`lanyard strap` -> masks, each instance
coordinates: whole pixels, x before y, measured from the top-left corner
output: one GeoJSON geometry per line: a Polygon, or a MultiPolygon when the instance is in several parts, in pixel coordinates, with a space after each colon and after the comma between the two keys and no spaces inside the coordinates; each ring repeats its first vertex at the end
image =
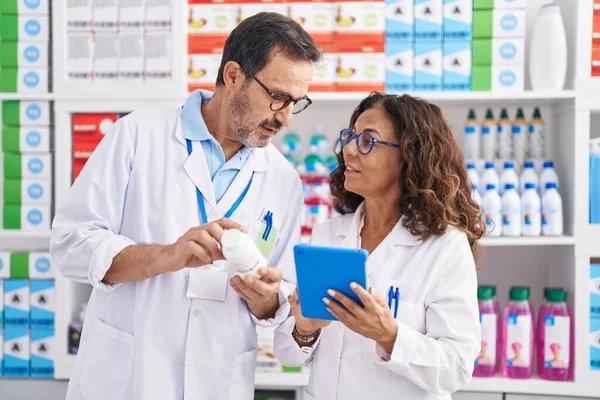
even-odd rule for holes
{"type": "MultiPolygon", "coordinates": [[[[244,190],[238,198],[224,216],[224,218],[230,218],[237,209],[242,202],[249,190],[251,186],[254,175],[254,171],[247,185],[244,190]]],[[[203,196],[199,189],[196,186],[196,191],[197,199],[203,224],[208,223],[208,220],[204,203],[203,196]]],[[[188,155],[191,155],[192,151],[192,143],[188,138],[186,140],[188,155]]]]}

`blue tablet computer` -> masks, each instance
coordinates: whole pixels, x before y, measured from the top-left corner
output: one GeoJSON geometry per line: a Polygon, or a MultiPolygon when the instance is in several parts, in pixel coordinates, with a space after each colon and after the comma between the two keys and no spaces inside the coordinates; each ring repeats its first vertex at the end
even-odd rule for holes
{"type": "Polygon", "coordinates": [[[329,297],[327,290],[332,289],[342,293],[361,304],[357,295],[351,290],[349,285],[354,282],[366,288],[366,263],[368,256],[367,251],[362,249],[353,249],[322,247],[307,245],[295,245],[294,252],[298,293],[302,315],[307,318],[331,320],[337,319],[327,311],[327,305],[322,301],[323,297],[329,297]]]}

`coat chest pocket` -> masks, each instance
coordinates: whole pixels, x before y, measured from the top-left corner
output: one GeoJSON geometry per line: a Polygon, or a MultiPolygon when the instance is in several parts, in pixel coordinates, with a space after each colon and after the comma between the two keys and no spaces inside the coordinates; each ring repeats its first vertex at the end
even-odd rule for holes
{"type": "Polygon", "coordinates": [[[416,302],[417,302],[416,290],[414,286],[403,283],[397,280],[386,280],[380,293],[387,301],[392,314],[396,320],[416,329],[422,324],[416,320],[417,316],[416,302]]]}

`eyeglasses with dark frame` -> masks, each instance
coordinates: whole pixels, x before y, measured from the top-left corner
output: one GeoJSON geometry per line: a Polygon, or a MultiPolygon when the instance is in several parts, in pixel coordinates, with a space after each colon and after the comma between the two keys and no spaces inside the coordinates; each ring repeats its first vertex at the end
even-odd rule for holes
{"type": "Polygon", "coordinates": [[[358,151],[362,154],[365,155],[369,154],[372,150],[375,144],[381,144],[397,148],[401,147],[397,144],[385,141],[375,138],[368,132],[364,132],[357,134],[351,129],[342,129],[340,133],[340,141],[342,149],[344,147],[352,141],[355,140],[358,151]]]}
{"type": "Polygon", "coordinates": [[[278,93],[274,94],[268,87],[257,78],[253,76],[253,78],[271,98],[272,100],[270,105],[270,109],[275,112],[280,111],[284,109],[293,103],[293,107],[292,114],[298,114],[303,111],[307,108],[312,104],[312,100],[306,95],[298,99],[294,99],[291,95],[282,93],[278,93]]]}

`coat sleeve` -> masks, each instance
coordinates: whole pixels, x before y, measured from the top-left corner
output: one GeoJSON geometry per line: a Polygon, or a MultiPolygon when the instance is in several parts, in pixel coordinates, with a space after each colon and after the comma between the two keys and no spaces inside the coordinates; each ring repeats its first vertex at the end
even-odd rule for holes
{"type": "Polygon", "coordinates": [[[294,257],[293,250],[294,246],[300,242],[302,210],[304,199],[302,184],[299,177],[297,175],[288,209],[281,227],[280,237],[271,257],[269,263],[282,271],[283,279],[280,286],[279,295],[279,302],[280,306],[274,318],[266,320],[258,320],[251,312],[250,314],[255,324],[264,327],[274,327],[279,325],[284,322],[290,313],[290,307],[286,298],[295,291],[295,279],[294,257]]]}
{"type": "Polygon", "coordinates": [[[449,239],[442,250],[432,277],[425,300],[426,314],[426,333],[423,334],[398,321],[398,332],[391,356],[374,343],[373,354],[376,362],[405,377],[426,391],[440,395],[454,393],[471,381],[475,361],[480,348],[480,329],[477,296],[477,281],[475,263],[466,237],[462,232],[449,239]]]}
{"type": "Polygon", "coordinates": [[[67,278],[77,282],[90,284],[95,288],[102,291],[111,291],[120,285],[107,285],[101,281],[110,267],[114,257],[126,247],[136,244],[131,240],[119,234],[125,198],[130,176],[134,155],[134,148],[131,129],[126,117],[118,121],[102,140],[89,159],[64,200],[53,221],[50,248],[51,255],[59,270],[67,278]]]}

